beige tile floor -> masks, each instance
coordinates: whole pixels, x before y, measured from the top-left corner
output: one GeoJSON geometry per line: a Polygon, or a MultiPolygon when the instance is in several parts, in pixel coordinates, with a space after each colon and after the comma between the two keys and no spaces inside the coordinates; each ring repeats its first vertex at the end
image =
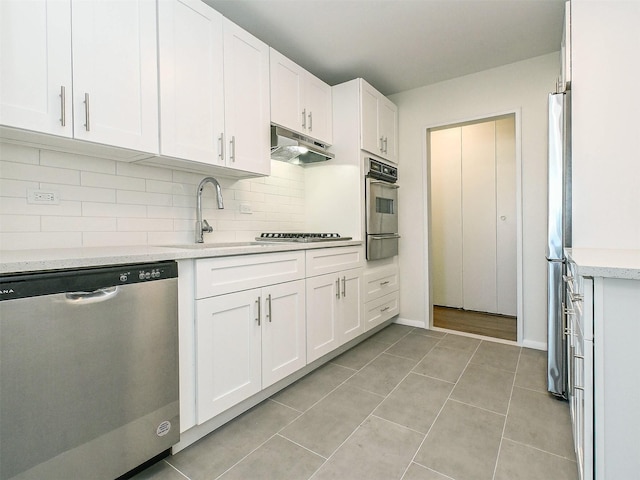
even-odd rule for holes
{"type": "Polygon", "coordinates": [[[545,386],[546,353],[538,351],[450,334],[422,330],[394,324],[179,453],[160,462],[136,476],[135,480],[291,479],[402,480],[506,480],[577,479],[577,470],[573,451],[568,404],[549,396],[545,386]]]}

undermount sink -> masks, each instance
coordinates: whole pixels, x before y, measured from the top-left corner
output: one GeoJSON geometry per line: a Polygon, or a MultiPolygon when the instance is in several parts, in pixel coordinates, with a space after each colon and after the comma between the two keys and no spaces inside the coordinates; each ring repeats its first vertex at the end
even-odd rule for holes
{"type": "Polygon", "coordinates": [[[200,249],[221,248],[244,247],[261,246],[265,246],[270,244],[268,242],[248,241],[246,242],[231,242],[209,243],[196,243],[190,244],[168,245],[163,245],[161,246],[167,248],[188,249],[200,249]]]}

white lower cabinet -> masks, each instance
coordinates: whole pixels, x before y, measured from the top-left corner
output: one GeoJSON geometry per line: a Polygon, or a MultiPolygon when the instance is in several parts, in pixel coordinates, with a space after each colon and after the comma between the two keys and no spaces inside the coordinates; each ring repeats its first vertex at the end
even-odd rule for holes
{"type": "Polygon", "coordinates": [[[195,349],[196,373],[196,423],[201,424],[248,398],[306,365],[306,349],[304,253],[287,253],[204,259],[196,261],[195,349]],[[230,289],[237,290],[227,294],[230,289]]]}
{"type": "Polygon", "coordinates": [[[369,330],[377,326],[395,316],[399,314],[399,274],[397,264],[389,264],[376,267],[368,267],[364,276],[364,300],[365,330],[369,330]]]}
{"type": "Polygon", "coordinates": [[[306,282],[307,314],[307,363],[314,361],[364,332],[364,328],[361,302],[362,296],[362,268],[359,268],[308,278],[306,282]]]}
{"type": "MultiPolygon", "coordinates": [[[[640,333],[640,280],[633,276],[634,268],[629,268],[630,278],[617,278],[581,273],[581,264],[571,261],[568,266],[570,273],[567,286],[567,318],[569,327],[569,397],[576,455],[580,480],[611,480],[637,478],[640,467],[640,458],[638,454],[637,433],[640,429],[640,414],[638,408],[640,396],[640,376],[637,371],[640,360],[637,344],[640,333]]],[[[625,270],[616,263],[614,268],[601,267],[604,274],[620,275],[625,270]]],[[[590,256],[581,253],[588,260],[592,260],[590,256]]]]}
{"type": "Polygon", "coordinates": [[[198,300],[196,306],[196,329],[197,423],[201,424],[227,409],[261,390],[261,327],[258,323],[258,305],[261,289],[255,289],[198,300]]]}

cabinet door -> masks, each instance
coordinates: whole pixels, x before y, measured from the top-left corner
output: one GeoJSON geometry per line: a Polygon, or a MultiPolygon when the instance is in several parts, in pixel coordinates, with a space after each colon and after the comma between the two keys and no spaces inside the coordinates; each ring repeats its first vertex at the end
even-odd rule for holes
{"type": "Polygon", "coordinates": [[[263,288],[262,293],[262,389],[271,385],[306,365],[306,333],[305,310],[305,284],[304,279],[263,288]]]}
{"type": "Polygon", "coordinates": [[[341,345],[363,333],[364,333],[363,296],[363,269],[360,268],[341,272],[339,276],[340,282],[340,298],[337,303],[340,332],[339,333],[339,344],[341,345]]]}
{"type": "Polygon", "coordinates": [[[274,49],[270,49],[271,101],[271,122],[300,133],[306,134],[306,113],[303,103],[303,88],[306,71],[274,49]]]}
{"type": "Polygon", "coordinates": [[[223,165],[222,138],[224,127],[223,44],[222,15],[199,0],[161,0],[158,4],[160,104],[161,154],[208,164],[223,165]]]}
{"type": "Polygon", "coordinates": [[[224,75],[225,97],[225,121],[226,167],[266,175],[270,174],[270,103],[269,80],[269,49],[267,45],[228,20],[224,18],[224,75]]]}
{"type": "Polygon", "coordinates": [[[305,93],[307,116],[306,122],[307,130],[307,134],[311,137],[328,144],[332,144],[333,139],[332,120],[332,100],[331,87],[311,74],[307,74],[307,79],[305,93]]]}
{"type": "Polygon", "coordinates": [[[72,137],[71,25],[70,0],[51,2],[44,1],[4,0],[0,2],[0,86],[0,124],[8,126],[69,137],[72,137]]]}
{"type": "Polygon", "coordinates": [[[361,114],[361,148],[374,154],[381,155],[381,144],[379,135],[378,116],[379,93],[371,86],[367,83],[361,80],[360,104],[361,114]]]}
{"type": "Polygon", "coordinates": [[[307,325],[307,364],[330,352],[339,346],[339,331],[337,307],[337,297],[340,277],[336,273],[306,279],[307,325]]]}
{"type": "Polygon", "coordinates": [[[201,424],[261,390],[261,330],[259,314],[260,296],[260,289],[245,291],[203,299],[196,302],[196,339],[197,423],[201,424]]]}
{"type": "Polygon", "coordinates": [[[382,157],[396,163],[398,162],[397,145],[397,124],[398,122],[396,105],[386,98],[382,97],[379,102],[378,106],[379,124],[379,135],[381,139],[382,157]]]}
{"type": "Polygon", "coordinates": [[[74,136],[79,139],[158,154],[158,116],[156,6],[154,0],[132,0],[116,2],[104,0],[89,1],[73,0],[72,8],[74,136]]]}

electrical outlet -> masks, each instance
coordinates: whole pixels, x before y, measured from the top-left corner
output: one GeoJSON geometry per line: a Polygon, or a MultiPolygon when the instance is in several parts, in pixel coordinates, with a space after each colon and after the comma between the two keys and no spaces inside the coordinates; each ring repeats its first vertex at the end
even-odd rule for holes
{"type": "Polygon", "coordinates": [[[28,189],[27,194],[27,199],[29,204],[52,205],[56,205],[60,203],[59,194],[57,191],[50,190],[46,190],[28,189]]]}
{"type": "Polygon", "coordinates": [[[245,203],[241,203],[240,206],[240,213],[245,214],[251,214],[252,212],[252,210],[250,204],[245,203]]]}

